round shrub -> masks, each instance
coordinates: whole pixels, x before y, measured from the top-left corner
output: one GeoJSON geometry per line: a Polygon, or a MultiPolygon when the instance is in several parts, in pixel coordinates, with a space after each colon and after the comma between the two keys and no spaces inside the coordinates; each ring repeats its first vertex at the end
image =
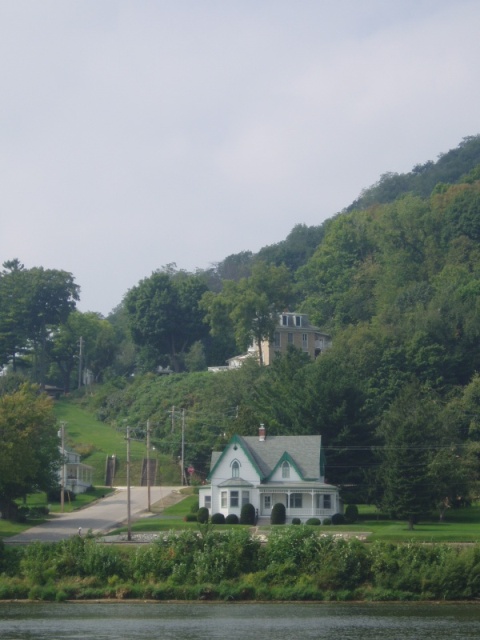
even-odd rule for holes
{"type": "Polygon", "coordinates": [[[273,507],[271,512],[270,521],[271,525],[280,525],[285,524],[286,518],[286,508],[284,504],[280,503],[276,503],[273,507]]]}
{"type": "Polygon", "coordinates": [[[225,517],[223,513],[216,513],[211,516],[211,523],[214,524],[221,525],[225,524],[225,517]]]}
{"type": "Polygon", "coordinates": [[[332,522],[331,518],[324,518],[323,523],[321,523],[325,526],[328,526],[332,524],[332,522]]]}
{"type": "Polygon", "coordinates": [[[255,507],[251,503],[243,504],[240,515],[240,524],[251,525],[255,525],[255,507]]]}
{"type": "Polygon", "coordinates": [[[305,524],[308,525],[319,526],[321,523],[320,519],[315,517],[314,517],[307,519],[307,520],[305,524]]]}
{"type": "Polygon", "coordinates": [[[234,525],[240,524],[239,523],[239,519],[237,515],[235,514],[230,514],[226,516],[225,520],[225,524],[234,525]]]}
{"type": "Polygon", "coordinates": [[[337,513],[332,516],[332,524],[335,525],[341,525],[346,524],[345,516],[343,514],[337,513]]]}
{"type": "Polygon", "coordinates": [[[355,523],[358,519],[358,508],[355,504],[351,504],[346,507],[345,512],[345,517],[348,523],[355,523]]]}
{"type": "Polygon", "coordinates": [[[200,507],[196,515],[196,518],[198,522],[204,524],[208,522],[209,514],[208,508],[204,507],[200,507]]]}
{"type": "Polygon", "coordinates": [[[300,518],[296,518],[298,517],[294,518],[293,517],[291,524],[296,525],[300,525],[301,523],[301,522],[300,518]]]}

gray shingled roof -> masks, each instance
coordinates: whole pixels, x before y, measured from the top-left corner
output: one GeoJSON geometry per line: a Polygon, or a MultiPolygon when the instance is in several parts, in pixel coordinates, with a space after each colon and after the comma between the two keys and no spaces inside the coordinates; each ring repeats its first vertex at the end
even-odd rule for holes
{"type": "Polygon", "coordinates": [[[267,436],[265,441],[260,441],[258,436],[246,436],[238,438],[244,442],[245,448],[249,450],[261,471],[266,477],[272,472],[282,455],[286,452],[290,455],[298,467],[304,478],[315,479],[320,478],[320,470],[321,436],[267,436]]]}

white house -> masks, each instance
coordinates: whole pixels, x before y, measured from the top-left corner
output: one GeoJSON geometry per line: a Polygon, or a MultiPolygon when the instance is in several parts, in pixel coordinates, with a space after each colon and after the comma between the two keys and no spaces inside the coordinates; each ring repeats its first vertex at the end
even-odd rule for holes
{"type": "Polygon", "coordinates": [[[80,454],[60,447],[60,451],[63,459],[63,464],[60,469],[59,475],[60,486],[64,480],[64,490],[69,490],[76,494],[83,493],[92,485],[93,467],[80,462],[80,454]]]}
{"type": "Polygon", "coordinates": [[[259,520],[269,518],[274,504],[281,503],[286,507],[287,523],[294,517],[304,521],[314,516],[322,520],[336,513],[341,513],[343,509],[338,487],[324,483],[325,460],[321,445],[321,436],[266,436],[266,431],[262,424],[256,437],[233,436],[224,451],[212,453],[211,468],[207,480],[210,484],[202,486],[199,491],[199,505],[208,508],[210,514],[219,513],[240,515],[242,505],[251,503],[257,511],[259,520]]]}

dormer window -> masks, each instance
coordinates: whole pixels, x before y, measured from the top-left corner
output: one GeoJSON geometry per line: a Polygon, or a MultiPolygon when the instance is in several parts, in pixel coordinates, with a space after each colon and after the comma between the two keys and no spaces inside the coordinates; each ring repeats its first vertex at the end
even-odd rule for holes
{"type": "Polygon", "coordinates": [[[232,478],[239,478],[239,472],[240,466],[239,462],[235,460],[235,462],[234,460],[231,467],[232,469],[232,478]]]}
{"type": "Polygon", "coordinates": [[[282,325],[284,326],[288,326],[288,316],[286,315],[282,315],[282,325]]]}
{"type": "Polygon", "coordinates": [[[290,477],[290,464],[286,461],[284,461],[282,465],[282,479],[289,479],[290,477]]]}
{"type": "Polygon", "coordinates": [[[302,317],[300,316],[295,316],[295,324],[297,327],[301,327],[302,325],[302,317]]]}

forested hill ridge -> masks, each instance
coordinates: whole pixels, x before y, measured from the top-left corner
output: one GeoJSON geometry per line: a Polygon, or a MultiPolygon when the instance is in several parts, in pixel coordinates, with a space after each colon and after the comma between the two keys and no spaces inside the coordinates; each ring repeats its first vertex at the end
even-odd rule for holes
{"type": "MultiPolygon", "coordinates": [[[[390,203],[408,193],[425,198],[429,197],[435,188],[439,189],[441,184],[456,184],[460,182],[472,182],[480,178],[480,135],[465,137],[457,147],[439,155],[437,161],[430,160],[423,164],[416,164],[411,172],[403,174],[389,172],[383,173],[377,183],[363,190],[357,199],[351,204],[345,207],[344,212],[368,208],[380,204],[390,203]]],[[[223,279],[236,279],[248,275],[254,261],[264,261],[278,265],[284,264],[293,272],[307,262],[321,242],[325,234],[325,229],[330,223],[330,219],[317,227],[298,224],[294,227],[285,240],[275,244],[265,246],[256,253],[246,251],[229,256],[216,265],[216,273],[223,279]]]]}
{"type": "MultiPolygon", "coordinates": [[[[64,386],[65,379],[77,386],[78,338],[84,336],[83,363],[102,384],[89,399],[100,418],[114,424],[128,419],[130,426],[153,424],[159,448],[179,456],[180,430],[172,425],[172,406],[186,410],[186,461],[205,473],[211,449],[222,446],[223,437],[235,432],[252,434],[261,421],[272,434],[322,434],[327,456],[327,480],[361,489],[368,498],[391,508],[407,484],[420,510],[434,503],[445,505],[478,493],[480,432],[480,192],[479,137],[473,137],[417,174],[427,176],[439,166],[446,170],[426,195],[408,187],[391,201],[349,208],[317,227],[296,226],[284,242],[262,249],[256,256],[248,252],[231,256],[211,270],[188,273],[170,266],[159,270],[128,291],[115,313],[105,321],[63,307],[46,331],[43,322],[38,338],[31,323],[15,324],[11,319],[20,311],[22,296],[11,296],[16,287],[36,284],[13,260],[0,277],[0,331],[3,362],[9,362],[13,351],[24,364],[22,371],[32,376],[41,370],[47,383],[64,386]],[[311,322],[331,334],[334,346],[313,363],[295,350],[265,368],[252,361],[237,371],[216,375],[205,372],[207,365],[224,364],[225,359],[245,349],[251,341],[270,335],[277,312],[287,309],[308,313],[311,322]],[[180,375],[158,376],[158,365],[177,371],[180,375]]],[[[46,271],[35,275],[45,286],[46,271]]]]}
{"type": "Polygon", "coordinates": [[[439,183],[453,184],[466,179],[472,180],[480,178],[477,171],[467,176],[480,162],[480,135],[465,137],[458,147],[440,155],[436,162],[430,160],[423,164],[416,164],[410,173],[403,174],[388,172],[383,174],[377,183],[362,191],[359,197],[346,210],[363,209],[373,205],[391,202],[405,193],[410,193],[423,197],[428,197],[439,183]]]}

